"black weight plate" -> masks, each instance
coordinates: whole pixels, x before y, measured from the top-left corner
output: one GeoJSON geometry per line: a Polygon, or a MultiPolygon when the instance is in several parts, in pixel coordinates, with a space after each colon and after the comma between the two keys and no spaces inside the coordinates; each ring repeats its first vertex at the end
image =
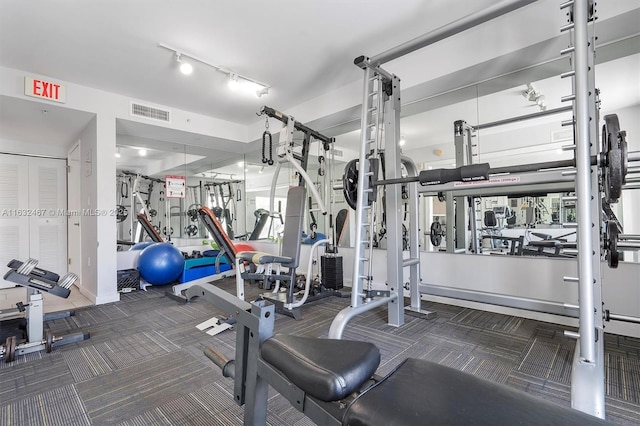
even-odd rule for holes
{"type": "Polygon", "coordinates": [[[432,245],[437,246],[435,247],[440,246],[440,245],[442,241],[442,237],[444,234],[441,224],[438,222],[433,222],[430,227],[430,240],[432,244],[432,245]]]}
{"type": "Polygon", "coordinates": [[[51,330],[47,330],[45,334],[45,349],[46,353],[50,353],[52,351],[52,347],[54,338],[53,334],[51,330]]]}
{"type": "Polygon", "coordinates": [[[358,159],[350,160],[345,167],[345,170],[343,176],[343,194],[344,194],[346,203],[354,210],[357,208],[357,198],[358,176],[358,159]]]}
{"type": "Polygon", "coordinates": [[[607,241],[607,258],[608,264],[610,268],[617,268],[619,261],[619,253],[617,247],[617,243],[618,239],[619,231],[617,224],[613,221],[607,221],[607,227],[606,231],[607,241]]]}
{"type": "Polygon", "coordinates": [[[5,357],[5,362],[12,362],[15,358],[16,337],[14,336],[9,336],[11,337],[7,337],[5,344],[5,352],[4,359],[5,357]]]}
{"type": "Polygon", "coordinates": [[[604,117],[605,124],[603,125],[602,136],[602,141],[605,158],[605,162],[603,174],[603,182],[605,197],[606,201],[610,204],[616,203],[619,199],[621,195],[622,187],[625,182],[627,155],[626,141],[620,131],[618,118],[616,114],[611,114],[604,117]]]}

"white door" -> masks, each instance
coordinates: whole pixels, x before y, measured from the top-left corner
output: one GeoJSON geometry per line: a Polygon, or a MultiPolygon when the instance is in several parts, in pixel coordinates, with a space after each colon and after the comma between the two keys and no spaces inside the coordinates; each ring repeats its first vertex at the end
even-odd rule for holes
{"type": "Polygon", "coordinates": [[[81,176],[81,168],[80,145],[79,142],[70,152],[68,156],[68,178],[67,207],[70,214],[67,217],[68,253],[68,259],[69,271],[73,272],[80,277],[75,283],[77,287],[82,287],[81,266],[81,221],[82,217],[79,213],[81,212],[80,188],[81,176]]]}
{"type": "Polygon", "coordinates": [[[67,217],[65,213],[67,205],[66,193],[67,173],[65,160],[31,157],[29,161],[29,208],[36,213],[30,216],[30,257],[40,260],[38,266],[62,275],[67,272],[67,217]]]}
{"type": "MultiPolygon", "coordinates": [[[[13,259],[24,260],[30,256],[29,214],[29,189],[28,158],[24,156],[1,154],[0,159],[0,271],[4,275],[5,270],[4,266],[13,259]]],[[[0,288],[14,287],[15,286],[0,279],[0,288]]]]}

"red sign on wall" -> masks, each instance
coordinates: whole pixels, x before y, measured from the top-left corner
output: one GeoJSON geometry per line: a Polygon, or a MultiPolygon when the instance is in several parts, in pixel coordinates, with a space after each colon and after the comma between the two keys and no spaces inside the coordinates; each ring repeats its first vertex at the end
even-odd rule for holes
{"type": "Polygon", "coordinates": [[[62,84],[31,77],[25,77],[25,95],[39,98],[62,103],[66,103],[66,87],[62,84]]]}

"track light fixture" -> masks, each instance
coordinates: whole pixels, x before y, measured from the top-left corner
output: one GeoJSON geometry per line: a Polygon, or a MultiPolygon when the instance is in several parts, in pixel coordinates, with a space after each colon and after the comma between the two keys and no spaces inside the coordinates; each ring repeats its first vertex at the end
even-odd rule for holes
{"type": "Polygon", "coordinates": [[[180,64],[179,67],[180,71],[185,75],[189,75],[192,74],[193,70],[193,66],[188,62],[183,62],[182,58],[182,54],[178,52],[175,53],[176,59],[176,61],[180,64]]]}
{"type": "Polygon", "coordinates": [[[208,66],[212,68],[216,71],[220,72],[229,76],[229,86],[232,90],[250,93],[259,98],[269,93],[270,86],[254,79],[237,73],[225,67],[212,64],[198,57],[159,42],[158,46],[173,52],[177,61],[180,65],[180,71],[187,76],[193,72],[193,67],[191,63],[184,60],[185,57],[208,66]]]}
{"type": "Polygon", "coordinates": [[[523,96],[530,101],[536,103],[539,107],[542,112],[546,110],[545,96],[538,90],[534,87],[532,83],[527,83],[527,89],[521,92],[523,96]]]}

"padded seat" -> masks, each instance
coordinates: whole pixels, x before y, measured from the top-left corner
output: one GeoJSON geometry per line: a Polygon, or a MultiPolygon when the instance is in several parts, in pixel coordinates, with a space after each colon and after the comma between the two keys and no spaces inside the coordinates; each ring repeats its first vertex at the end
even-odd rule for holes
{"type": "Polygon", "coordinates": [[[370,425],[401,426],[446,425],[551,425],[574,426],[605,425],[610,423],[577,410],[561,406],[527,393],[462,372],[453,368],[422,360],[408,358],[398,368],[359,396],[348,408],[342,420],[343,425],[358,426],[370,425]]]}
{"type": "Polygon", "coordinates": [[[274,255],[269,253],[262,252],[248,251],[245,251],[236,253],[236,257],[243,261],[250,262],[256,264],[261,264],[261,265],[273,263],[278,263],[282,264],[286,266],[292,262],[292,258],[290,257],[274,255]]]}
{"type": "Polygon", "coordinates": [[[293,383],[309,395],[325,402],[336,401],[343,399],[361,388],[364,383],[369,380],[380,364],[380,352],[375,345],[365,342],[330,339],[323,339],[286,335],[277,335],[262,343],[261,354],[263,359],[281,372],[293,383]]]}

